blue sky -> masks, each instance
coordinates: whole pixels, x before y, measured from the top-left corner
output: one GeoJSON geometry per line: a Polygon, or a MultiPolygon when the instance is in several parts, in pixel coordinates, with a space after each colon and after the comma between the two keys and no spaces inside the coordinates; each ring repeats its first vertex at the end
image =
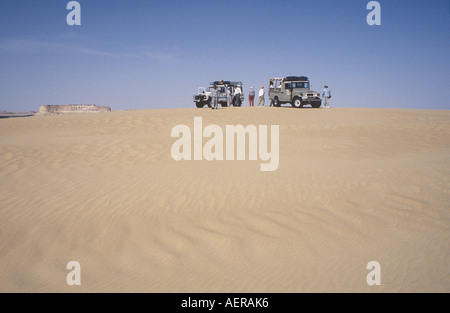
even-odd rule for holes
{"type": "Polygon", "coordinates": [[[332,107],[374,107],[450,109],[450,7],[449,0],[417,1],[395,0],[381,0],[381,26],[369,26],[366,22],[368,0],[280,0],[276,1],[254,0],[226,1],[180,0],[79,0],[81,7],[81,26],[69,26],[66,22],[68,0],[0,0],[0,110],[13,111],[37,110],[41,104],[93,104],[110,106],[114,110],[162,108],[194,108],[192,97],[199,87],[218,79],[243,81],[245,92],[252,86],[267,85],[271,76],[305,75],[310,77],[313,89],[321,90],[324,84],[329,85],[333,94],[332,107]]]}

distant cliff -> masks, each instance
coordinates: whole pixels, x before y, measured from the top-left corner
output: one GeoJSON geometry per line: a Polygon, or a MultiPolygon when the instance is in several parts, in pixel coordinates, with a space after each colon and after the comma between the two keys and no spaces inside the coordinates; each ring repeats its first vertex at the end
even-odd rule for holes
{"type": "Polygon", "coordinates": [[[64,114],[85,113],[111,112],[111,110],[108,106],[85,105],[44,105],[40,107],[39,112],[35,115],[57,115],[64,114]]]}

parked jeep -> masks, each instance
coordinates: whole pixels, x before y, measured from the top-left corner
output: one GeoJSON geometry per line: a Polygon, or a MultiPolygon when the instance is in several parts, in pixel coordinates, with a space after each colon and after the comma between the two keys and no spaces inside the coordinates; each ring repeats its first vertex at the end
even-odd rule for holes
{"type": "Polygon", "coordinates": [[[202,108],[206,105],[211,108],[211,90],[215,85],[218,90],[219,94],[219,103],[223,107],[227,107],[227,98],[226,89],[230,86],[232,96],[234,95],[234,91],[239,86],[242,92],[241,97],[241,104],[244,100],[244,94],[243,86],[242,82],[234,82],[219,80],[221,81],[215,81],[210,83],[210,85],[207,89],[203,87],[199,87],[198,92],[193,98],[197,108],[202,108]]]}
{"type": "Polygon", "coordinates": [[[305,105],[309,105],[314,108],[320,108],[321,104],[320,93],[310,90],[310,82],[307,76],[290,76],[285,78],[271,78],[269,81],[269,99],[272,105],[278,107],[282,104],[290,103],[294,108],[300,108],[305,105]]]}

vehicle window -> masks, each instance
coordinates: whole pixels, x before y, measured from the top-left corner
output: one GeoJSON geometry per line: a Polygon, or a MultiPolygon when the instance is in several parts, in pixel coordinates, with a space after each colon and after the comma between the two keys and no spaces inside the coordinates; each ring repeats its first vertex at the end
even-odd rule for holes
{"type": "Polygon", "coordinates": [[[293,84],[293,88],[309,88],[309,83],[307,82],[294,82],[293,84]]]}
{"type": "MultiPolygon", "coordinates": [[[[289,83],[285,83],[285,89],[291,89],[291,84],[289,83]]],[[[295,89],[295,86],[294,87],[295,89]]]]}

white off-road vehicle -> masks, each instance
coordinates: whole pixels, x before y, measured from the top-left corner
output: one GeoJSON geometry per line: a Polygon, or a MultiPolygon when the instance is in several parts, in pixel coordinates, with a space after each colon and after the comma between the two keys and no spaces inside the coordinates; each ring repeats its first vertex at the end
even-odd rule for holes
{"type": "Polygon", "coordinates": [[[290,103],[294,108],[300,108],[305,105],[309,105],[313,108],[321,108],[321,102],[320,93],[310,90],[310,82],[307,76],[289,76],[285,78],[271,78],[269,81],[269,99],[274,107],[278,107],[282,104],[290,103]]]}
{"type": "Polygon", "coordinates": [[[221,81],[215,81],[210,83],[210,87],[206,88],[202,87],[199,87],[198,92],[194,97],[194,101],[197,108],[202,108],[206,105],[211,108],[211,90],[215,85],[218,91],[219,95],[218,103],[223,107],[227,107],[227,97],[226,90],[229,86],[231,89],[231,95],[233,96],[236,88],[239,86],[242,92],[241,95],[241,99],[240,103],[242,104],[244,100],[244,93],[243,86],[242,82],[234,82],[219,80],[221,81]]]}

